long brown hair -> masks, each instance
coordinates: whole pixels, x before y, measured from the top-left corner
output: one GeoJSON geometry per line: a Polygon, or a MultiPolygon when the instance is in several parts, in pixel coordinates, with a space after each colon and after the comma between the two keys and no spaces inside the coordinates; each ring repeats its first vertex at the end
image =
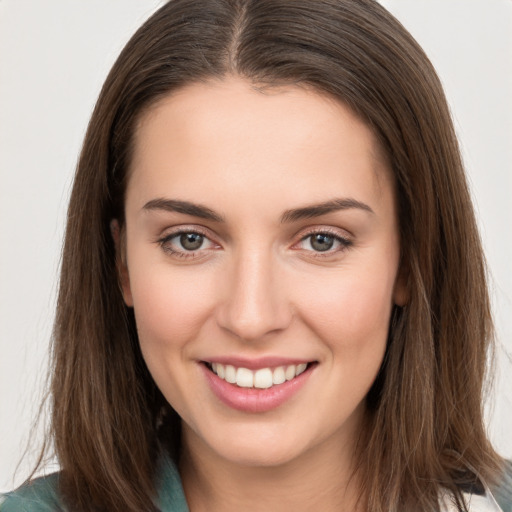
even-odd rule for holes
{"type": "Polygon", "coordinates": [[[396,181],[403,266],[409,289],[408,305],[393,312],[386,358],[368,397],[368,428],[359,448],[357,469],[365,486],[361,490],[371,512],[438,510],[438,495],[442,486],[461,496],[459,491],[482,480],[492,481],[500,463],[486,436],[482,416],[482,397],[488,351],[493,338],[483,256],[459,150],[442,87],[429,60],[409,33],[374,0],[172,0],[155,13],[128,42],[108,76],[91,119],[78,165],[69,208],[53,344],[52,414],[51,435],[62,468],[61,491],[71,510],[153,511],[155,461],[163,449],[178,457],[180,421],[156,387],[141,357],[132,311],[124,305],[117,278],[115,250],[109,226],[114,217],[123,223],[123,201],[129,168],[134,129],[141,114],[162,97],[190,83],[236,74],[258,85],[301,84],[331,95],[348,106],[373,129],[387,155],[396,181]]]}

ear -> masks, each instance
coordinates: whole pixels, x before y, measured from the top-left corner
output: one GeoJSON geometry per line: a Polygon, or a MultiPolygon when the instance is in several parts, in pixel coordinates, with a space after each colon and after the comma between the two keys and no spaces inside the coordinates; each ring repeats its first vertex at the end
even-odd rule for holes
{"type": "Polygon", "coordinates": [[[395,305],[402,307],[408,304],[409,300],[409,295],[408,277],[409,273],[407,270],[405,263],[404,263],[401,258],[395,282],[393,293],[393,300],[395,305]]]}
{"type": "Polygon", "coordinates": [[[113,239],[115,247],[117,276],[125,304],[129,307],[133,307],[133,300],[131,290],[128,268],[126,262],[126,243],[125,230],[119,226],[119,223],[117,219],[113,219],[110,224],[111,235],[113,239]]]}

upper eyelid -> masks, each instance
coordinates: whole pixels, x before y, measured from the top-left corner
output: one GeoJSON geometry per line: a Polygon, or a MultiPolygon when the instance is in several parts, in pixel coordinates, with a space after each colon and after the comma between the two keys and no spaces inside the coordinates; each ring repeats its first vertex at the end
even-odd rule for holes
{"type": "Polygon", "coordinates": [[[355,236],[346,229],[326,226],[313,226],[299,231],[296,236],[301,240],[311,235],[316,234],[328,234],[344,240],[352,240],[355,236]]]}
{"type": "Polygon", "coordinates": [[[211,230],[210,230],[201,226],[188,225],[190,226],[177,226],[164,229],[160,235],[158,236],[158,240],[163,240],[168,239],[181,234],[188,233],[196,233],[201,235],[209,239],[215,238],[216,237],[211,235],[211,230]]]}

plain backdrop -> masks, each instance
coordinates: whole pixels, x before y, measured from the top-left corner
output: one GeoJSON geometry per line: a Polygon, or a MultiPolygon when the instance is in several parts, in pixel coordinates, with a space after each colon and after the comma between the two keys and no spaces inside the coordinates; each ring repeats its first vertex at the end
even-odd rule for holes
{"type": "MultiPolygon", "coordinates": [[[[155,0],[0,0],[0,492],[20,483],[30,467],[30,454],[13,479],[14,470],[26,444],[31,426],[42,395],[47,362],[46,355],[53,319],[60,253],[67,202],[75,164],[87,123],[104,78],[123,45],[134,31],[162,2],[155,0]]],[[[512,73],[512,0],[382,0],[422,45],[438,70],[446,90],[463,150],[492,277],[492,291],[498,336],[498,345],[495,387],[486,406],[490,436],[498,450],[507,457],[512,458],[512,73]]]]}

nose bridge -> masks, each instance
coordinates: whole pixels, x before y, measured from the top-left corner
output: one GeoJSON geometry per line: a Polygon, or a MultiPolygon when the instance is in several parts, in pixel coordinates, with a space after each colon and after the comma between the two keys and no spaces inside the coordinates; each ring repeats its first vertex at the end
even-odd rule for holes
{"type": "Polygon", "coordinates": [[[233,259],[229,282],[228,293],[219,313],[219,321],[220,325],[242,339],[248,341],[260,339],[269,333],[284,329],[289,323],[291,319],[291,313],[283,286],[280,278],[281,273],[271,249],[249,247],[238,250],[233,259]]]}

